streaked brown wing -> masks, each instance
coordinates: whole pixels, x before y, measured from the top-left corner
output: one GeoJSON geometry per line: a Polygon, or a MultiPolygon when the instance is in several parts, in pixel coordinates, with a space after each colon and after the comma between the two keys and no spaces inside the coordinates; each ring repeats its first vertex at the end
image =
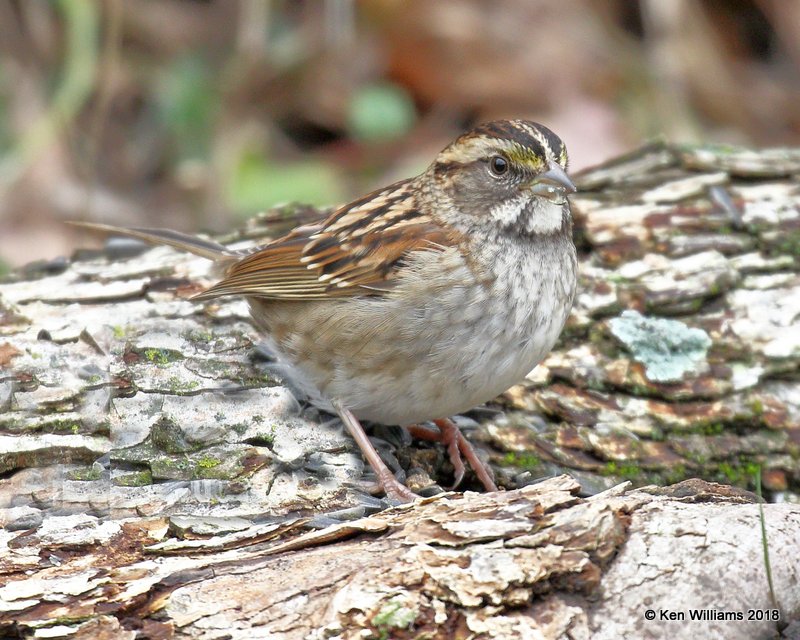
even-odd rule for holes
{"type": "Polygon", "coordinates": [[[429,217],[416,209],[411,180],[406,180],[372,193],[339,209],[319,224],[300,227],[245,257],[228,268],[225,279],[194,298],[203,299],[229,295],[252,295],[266,298],[306,300],[355,295],[378,295],[391,287],[398,265],[408,252],[421,249],[440,250],[455,243],[455,239],[429,217]]]}

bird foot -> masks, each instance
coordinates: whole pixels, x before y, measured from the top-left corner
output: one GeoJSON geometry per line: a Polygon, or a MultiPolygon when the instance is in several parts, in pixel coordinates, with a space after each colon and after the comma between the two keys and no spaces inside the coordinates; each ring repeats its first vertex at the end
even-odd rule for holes
{"type": "Polygon", "coordinates": [[[331,402],[349,433],[354,439],[361,450],[365,458],[375,473],[379,484],[390,501],[404,503],[414,501],[418,496],[397,480],[391,471],[382,460],[367,436],[357,418],[345,407],[339,402],[335,400],[331,402]]]}
{"type": "Polygon", "coordinates": [[[449,458],[454,468],[455,481],[451,489],[455,489],[461,482],[466,471],[462,457],[470,466],[487,491],[497,491],[498,489],[493,479],[493,474],[490,468],[480,459],[472,446],[452,420],[446,418],[432,421],[438,427],[438,431],[422,425],[413,425],[408,428],[412,436],[422,440],[438,442],[445,444],[447,448],[449,458]]]}

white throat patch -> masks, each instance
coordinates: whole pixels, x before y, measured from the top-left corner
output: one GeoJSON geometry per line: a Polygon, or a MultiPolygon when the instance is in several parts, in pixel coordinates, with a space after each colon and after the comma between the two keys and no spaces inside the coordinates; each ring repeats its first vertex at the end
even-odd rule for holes
{"type": "Polygon", "coordinates": [[[505,227],[519,225],[528,232],[545,234],[557,232],[561,229],[563,220],[563,204],[554,203],[543,198],[519,196],[505,201],[494,206],[490,210],[491,217],[505,227]]]}

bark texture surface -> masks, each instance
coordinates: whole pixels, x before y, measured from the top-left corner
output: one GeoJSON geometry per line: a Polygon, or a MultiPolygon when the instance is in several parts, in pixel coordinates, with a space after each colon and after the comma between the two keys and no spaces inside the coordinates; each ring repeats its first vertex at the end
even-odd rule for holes
{"type": "Polygon", "coordinates": [[[794,559],[776,564],[773,576],[780,607],[771,601],[761,555],[758,506],[743,496],[695,480],[665,492],[627,491],[624,485],[586,499],[575,497],[580,485],[565,475],[523,488],[495,494],[445,494],[318,530],[304,531],[307,519],[285,519],[232,531],[221,521],[213,533],[207,520],[157,517],[104,521],[88,516],[51,517],[46,525],[13,537],[3,569],[15,577],[0,588],[0,626],[22,637],[123,638],[547,638],[692,637],[694,622],[663,620],[661,612],[709,611],[743,615],[741,620],[712,619],[702,623],[704,637],[744,638],[773,637],[780,617],[800,609],[800,564],[795,557],[800,508],[766,504],[766,524],[772,557],[794,559]],[[648,611],[656,611],[656,620],[647,620],[648,611]]]}
{"type": "MultiPolygon", "coordinates": [[[[645,620],[645,611],[781,609],[783,622],[798,614],[800,507],[783,504],[764,505],[777,599],[773,604],[767,593],[757,504],[735,489],[689,481],[658,492],[636,490],[618,483],[666,485],[694,477],[746,487],[759,467],[770,499],[797,503],[800,480],[800,151],[756,151],[654,145],[577,176],[580,192],[573,199],[581,264],[581,291],[559,347],[522,383],[458,421],[495,465],[503,494],[449,494],[384,512],[362,479],[363,462],[338,422],[299,402],[261,348],[242,301],[197,305],[186,300],[212,278],[205,261],[160,248],[145,251],[121,241],[63,260],[34,263],[0,285],[0,566],[0,630],[13,637],[392,638],[689,637],[701,630],[720,637],[766,637],[780,627],[775,619],[700,622],[645,620]]],[[[452,480],[442,448],[409,441],[398,429],[375,428],[375,442],[414,488],[432,493],[452,480]]],[[[274,231],[262,217],[224,241],[247,243],[274,231]]]]}

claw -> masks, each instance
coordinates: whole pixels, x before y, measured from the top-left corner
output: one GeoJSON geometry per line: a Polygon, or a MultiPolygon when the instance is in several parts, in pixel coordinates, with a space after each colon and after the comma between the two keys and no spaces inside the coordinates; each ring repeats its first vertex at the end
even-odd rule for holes
{"type": "Polygon", "coordinates": [[[455,480],[453,490],[457,487],[463,479],[465,468],[462,458],[467,461],[487,491],[498,491],[493,479],[493,475],[490,468],[481,461],[471,444],[464,436],[452,420],[448,419],[438,419],[433,421],[438,428],[438,432],[422,425],[414,425],[408,429],[415,438],[430,441],[441,442],[447,446],[448,456],[454,468],[455,480]]]}
{"type": "Polygon", "coordinates": [[[454,469],[455,481],[449,490],[455,490],[460,484],[463,479],[465,468],[464,464],[461,458],[459,436],[461,435],[456,425],[451,420],[434,421],[440,429],[441,441],[446,444],[449,457],[454,469]]]}
{"type": "Polygon", "coordinates": [[[382,460],[368,438],[356,417],[337,400],[333,400],[332,404],[349,432],[356,442],[375,473],[380,485],[389,499],[401,503],[411,502],[419,497],[396,479],[390,470],[382,460]]]}

